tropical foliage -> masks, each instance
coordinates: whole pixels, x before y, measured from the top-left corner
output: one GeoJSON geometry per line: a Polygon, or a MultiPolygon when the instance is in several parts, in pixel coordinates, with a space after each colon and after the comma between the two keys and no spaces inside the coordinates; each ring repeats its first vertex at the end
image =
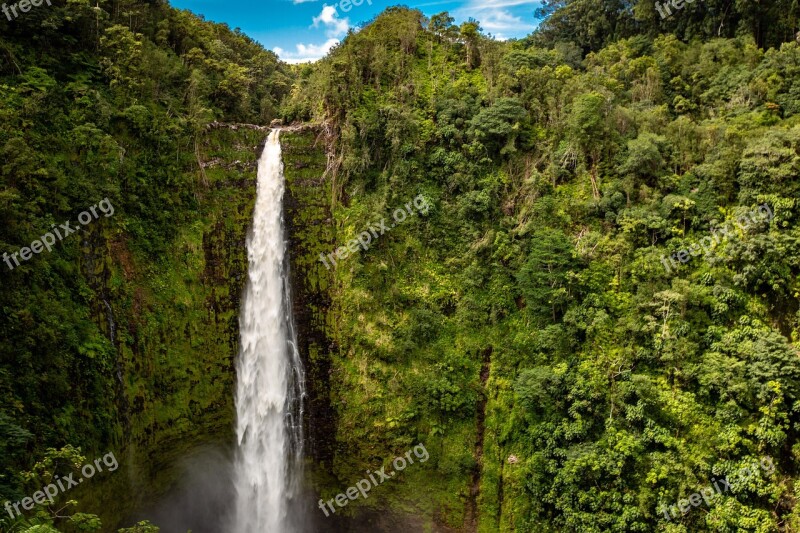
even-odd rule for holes
{"type": "Polygon", "coordinates": [[[334,131],[335,213],[341,240],[378,214],[422,192],[435,205],[428,216],[402,226],[335,272],[334,313],[337,318],[334,405],[338,405],[339,476],[354,479],[361,464],[418,441],[427,442],[436,469],[407,481],[407,489],[386,497],[389,506],[410,499],[448,526],[461,527],[476,518],[480,531],[790,531],[797,527],[793,482],[798,463],[797,390],[800,386],[797,181],[800,168],[800,94],[796,91],[800,46],[794,40],[797,6],[744,13],[744,3],[729,11],[718,38],[719,5],[702,1],[664,26],[644,20],[652,5],[578,0],[545,5],[551,16],[530,39],[500,43],[457,27],[446,12],[427,20],[417,11],[393,7],[326,57],[301,74],[286,116],[322,122],[334,131]],[[777,470],[737,484],[707,507],[667,521],[660,511],[763,455],[775,458],[777,470]],[[660,259],[690,246],[716,228],[766,203],[775,217],[725,240],[709,254],[667,272],[660,259]]]}
{"type": "MultiPolygon", "coordinates": [[[[252,154],[264,132],[225,133],[208,127],[214,120],[265,124],[274,118],[312,122],[325,133],[333,231],[339,245],[421,193],[433,207],[390,231],[319,281],[332,302],[325,321],[332,351],[329,399],[335,411],[332,469],[317,485],[326,499],[363,476],[364,467],[423,442],[431,460],[377,491],[364,503],[448,526],[482,531],[793,531],[800,528],[794,484],[800,467],[800,352],[800,227],[800,52],[797,2],[697,1],[662,21],[652,1],[566,0],[544,2],[541,29],[524,40],[492,40],[473,19],[456,26],[448,12],[427,18],[411,8],[389,8],[315,64],[290,68],[240,32],[171,8],[161,0],[55,0],[52,9],[37,9],[11,23],[0,18],[0,253],[12,253],[106,196],[117,213],[11,271],[0,263],[0,501],[19,501],[56,463],[63,469],[113,445],[128,449],[146,480],[158,479],[148,453],[158,449],[168,463],[194,441],[230,431],[237,300],[245,266],[242,244],[252,198],[252,175],[235,167],[252,154]],[[730,491],[669,522],[660,510],[767,455],[777,468],[734,482],[730,491]],[[667,270],[662,261],[766,203],[773,217],[724,240],[704,256],[667,270]],[[232,162],[233,173],[206,164],[210,158],[232,162]]],[[[42,507],[6,530],[98,530],[105,522],[70,503],[64,516],[42,507]]],[[[86,500],[119,522],[139,495],[87,488],[86,500]]],[[[124,532],[150,532],[154,526],[142,522],[124,532]]]]}

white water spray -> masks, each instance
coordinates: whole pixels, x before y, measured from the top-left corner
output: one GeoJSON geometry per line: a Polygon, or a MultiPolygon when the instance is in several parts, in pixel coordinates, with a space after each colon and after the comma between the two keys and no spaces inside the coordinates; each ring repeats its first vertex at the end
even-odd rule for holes
{"type": "Polygon", "coordinates": [[[295,529],[289,510],[290,504],[298,495],[302,453],[302,405],[304,390],[304,376],[294,336],[282,209],[284,181],[278,129],[271,131],[258,164],[257,195],[252,229],[247,238],[249,269],[240,318],[241,347],[237,364],[238,383],[236,397],[238,447],[235,468],[236,507],[233,529],[236,533],[292,533],[295,529]]]}

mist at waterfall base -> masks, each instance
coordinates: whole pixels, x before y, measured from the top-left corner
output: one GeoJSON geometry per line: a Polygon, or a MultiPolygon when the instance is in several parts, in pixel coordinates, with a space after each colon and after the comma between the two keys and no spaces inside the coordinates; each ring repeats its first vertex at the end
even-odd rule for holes
{"type": "MultiPolygon", "coordinates": [[[[220,446],[205,445],[196,449],[173,465],[178,482],[154,505],[143,510],[124,524],[127,528],[142,520],[148,520],[159,527],[162,533],[234,533],[232,526],[236,505],[236,494],[234,486],[235,446],[230,446],[226,449],[220,446]]],[[[311,506],[317,495],[310,493],[301,494],[289,503],[288,514],[298,518],[294,525],[296,533],[355,531],[335,521],[323,521],[314,515],[311,506]]]]}
{"type": "Polygon", "coordinates": [[[172,465],[178,482],[154,505],[135,515],[125,526],[130,526],[141,520],[148,520],[159,527],[162,533],[218,533],[228,531],[226,525],[230,520],[234,498],[232,449],[225,450],[217,446],[202,446],[179,460],[176,465],[172,465]]]}

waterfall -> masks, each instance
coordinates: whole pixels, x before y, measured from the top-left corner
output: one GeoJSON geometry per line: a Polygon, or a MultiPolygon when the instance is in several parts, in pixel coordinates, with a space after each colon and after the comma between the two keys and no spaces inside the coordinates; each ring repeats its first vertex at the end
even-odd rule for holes
{"type": "Polygon", "coordinates": [[[294,500],[299,497],[302,459],[304,374],[297,347],[292,319],[288,261],[282,211],[284,182],[279,130],[275,129],[270,134],[258,163],[257,191],[253,225],[247,239],[249,269],[240,318],[240,349],[237,365],[238,381],[236,395],[238,449],[236,455],[234,477],[236,496],[234,524],[232,530],[236,533],[291,533],[297,530],[289,509],[294,500]]]}

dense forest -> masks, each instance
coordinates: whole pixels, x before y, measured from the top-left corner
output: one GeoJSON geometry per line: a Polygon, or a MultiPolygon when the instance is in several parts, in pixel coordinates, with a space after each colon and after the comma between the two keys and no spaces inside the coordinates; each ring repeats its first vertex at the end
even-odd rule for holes
{"type": "MultiPolygon", "coordinates": [[[[327,500],[362,476],[365,467],[424,443],[431,459],[339,512],[351,516],[384,513],[384,531],[721,531],[800,531],[795,482],[800,476],[800,205],[800,5],[793,1],[698,0],[663,21],[652,0],[546,0],[536,14],[542,25],[525,40],[497,41],[472,20],[458,25],[447,12],[427,18],[419,10],[391,6],[315,63],[291,67],[237,30],[211,23],[159,1],[53,1],[53,9],[34,10],[12,23],[0,18],[0,203],[0,252],[11,254],[105,198],[115,211],[52,249],[0,274],[0,502],[19,500],[63,473],[114,449],[122,469],[136,469],[137,489],[154,498],[170,483],[157,470],[185,451],[186,441],[230,432],[231,370],[250,187],[236,165],[209,166],[204,161],[244,159],[267,131],[212,129],[210,123],[269,125],[274,118],[307,125],[323,163],[330,236],[317,247],[328,252],[419,197],[427,207],[330,269],[320,263],[298,265],[326,293],[325,330],[330,346],[321,397],[331,414],[324,457],[311,469],[313,490],[327,500]]],[[[109,491],[96,484],[17,518],[0,517],[1,531],[158,531],[157,525],[129,523],[134,509],[146,502],[118,475],[109,491]]]]}
{"type": "Polygon", "coordinates": [[[224,139],[225,131],[207,131],[213,121],[268,123],[292,85],[290,68],[245,35],[156,1],[55,1],[52,8],[35,9],[11,22],[0,16],[0,198],[0,248],[9,255],[67,221],[104,198],[114,207],[114,215],[98,219],[44,252],[10,270],[3,264],[0,298],[0,501],[14,502],[48,484],[56,471],[67,471],[112,449],[129,451],[120,469],[138,468],[136,490],[116,475],[117,489],[101,486],[101,475],[82,496],[62,496],[56,506],[38,504],[16,527],[4,510],[0,531],[25,531],[24,526],[54,523],[61,530],[96,530],[98,520],[64,504],[68,501],[91,502],[105,520],[121,521],[137,499],[160,490],[154,480],[163,466],[152,458],[158,449],[164,464],[181,455],[176,442],[201,438],[219,427],[230,433],[231,345],[243,261],[237,236],[246,230],[251,193],[241,171],[201,166],[200,157],[242,161],[264,137],[224,139]]]}

